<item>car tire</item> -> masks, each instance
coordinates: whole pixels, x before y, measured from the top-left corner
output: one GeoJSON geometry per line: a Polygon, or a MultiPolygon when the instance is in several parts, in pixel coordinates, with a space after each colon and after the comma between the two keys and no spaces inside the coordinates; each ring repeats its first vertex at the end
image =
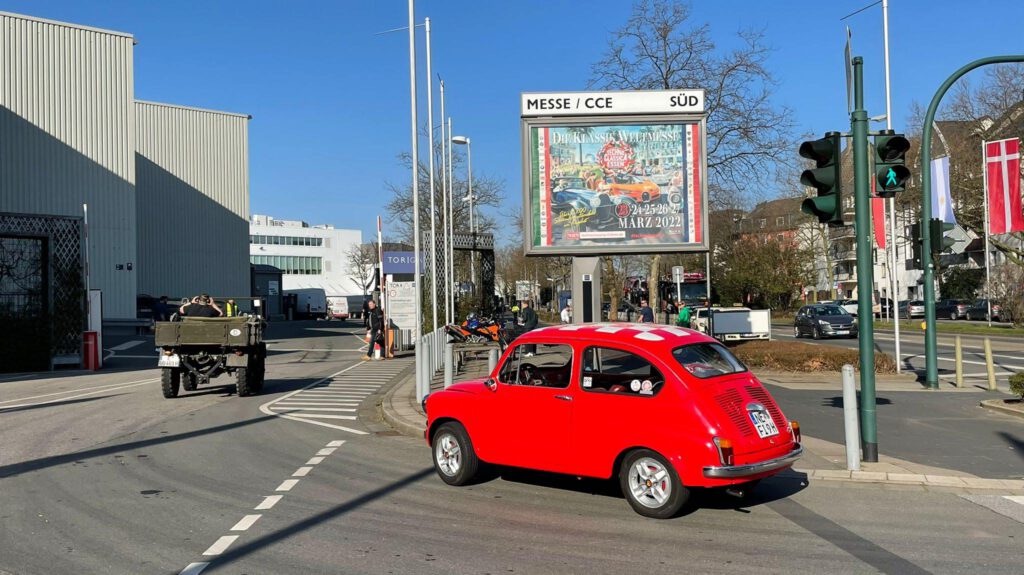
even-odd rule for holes
{"type": "Polygon", "coordinates": [[[456,422],[449,422],[440,426],[434,434],[431,444],[433,449],[433,461],[435,470],[442,481],[449,485],[460,486],[470,483],[477,475],[480,463],[468,434],[463,426],[456,422]]]}
{"type": "Polygon", "coordinates": [[[822,338],[822,334],[820,328],[816,326],[813,330],[812,338],[815,340],[819,340],[822,338]]]}
{"type": "Polygon", "coordinates": [[[162,368],[161,379],[163,398],[174,398],[178,396],[181,377],[181,371],[173,368],[162,368]]]}
{"type": "Polygon", "coordinates": [[[647,449],[640,449],[630,452],[624,460],[619,472],[620,487],[625,498],[635,512],[646,517],[658,519],[667,519],[676,515],[690,497],[690,491],[683,486],[673,466],[662,455],[647,449]]]}
{"type": "Polygon", "coordinates": [[[958,319],[958,315],[957,312],[953,311],[955,312],[951,312],[950,316],[950,320],[952,320],[954,321],[958,319]]]}
{"type": "Polygon", "coordinates": [[[798,326],[794,326],[794,339],[798,339],[802,337],[800,330],[798,326]]]}

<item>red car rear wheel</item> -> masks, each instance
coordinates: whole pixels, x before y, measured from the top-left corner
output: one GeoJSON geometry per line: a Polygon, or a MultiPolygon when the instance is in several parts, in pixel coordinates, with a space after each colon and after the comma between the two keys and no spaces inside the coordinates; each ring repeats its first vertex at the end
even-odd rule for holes
{"type": "Polygon", "coordinates": [[[690,491],[683,486],[673,466],[662,455],[647,449],[639,449],[632,452],[625,458],[619,473],[620,486],[625,497],[634,511],[646,517],[661,519],[666,519],[675,516],[689,498],[690,491]]]}

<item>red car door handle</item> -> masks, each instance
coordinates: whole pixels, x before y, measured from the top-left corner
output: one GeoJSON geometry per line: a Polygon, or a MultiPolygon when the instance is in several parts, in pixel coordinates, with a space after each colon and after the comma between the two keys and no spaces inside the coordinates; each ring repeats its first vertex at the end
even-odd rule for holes
{"type": "Polygon", "coordinates": [[[561,400],[568,401],[572,401],[572,397],[567,395],[555,395],[554,397],[561,400]]]}

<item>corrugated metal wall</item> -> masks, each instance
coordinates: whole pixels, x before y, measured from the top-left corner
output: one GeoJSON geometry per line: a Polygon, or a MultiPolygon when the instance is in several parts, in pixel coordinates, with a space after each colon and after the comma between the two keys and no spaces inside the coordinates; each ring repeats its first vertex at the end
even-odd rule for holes
{"type": "Polygon", "coordinates": [[[104,317],[109,318],[135,318],[136,272],[127,270],[127,263],[137,264],[135,227],[136,218],[134,139],[133,38],[127,35],[0,13],[0,207],[0,211],[69,216],[82,216],[82,203],[89,203],[91,287],[104,291],[104,317]]]}
{"type": "Polygon", "coordinates": [[[250,290],[248,221],[249,205],[248,154],[248,120],[247,116],[139,101],[136,105],[136,158],[139,267],[138,291],[154,296],[167,295],[174,298],[206,292],[218,298],[249,296],[250,290]]]}

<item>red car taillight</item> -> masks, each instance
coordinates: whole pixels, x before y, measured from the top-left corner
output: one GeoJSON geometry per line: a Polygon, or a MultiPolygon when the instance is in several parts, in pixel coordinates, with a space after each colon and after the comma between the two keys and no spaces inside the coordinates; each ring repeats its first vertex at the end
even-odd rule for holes
{"type": "Polygon", "coordinates": [[[733,445],[730,439],[714,437],[713,440],[718,450],[721,463],[725,466],[732,466],[734,462],[733,451],[733,445]]]}

